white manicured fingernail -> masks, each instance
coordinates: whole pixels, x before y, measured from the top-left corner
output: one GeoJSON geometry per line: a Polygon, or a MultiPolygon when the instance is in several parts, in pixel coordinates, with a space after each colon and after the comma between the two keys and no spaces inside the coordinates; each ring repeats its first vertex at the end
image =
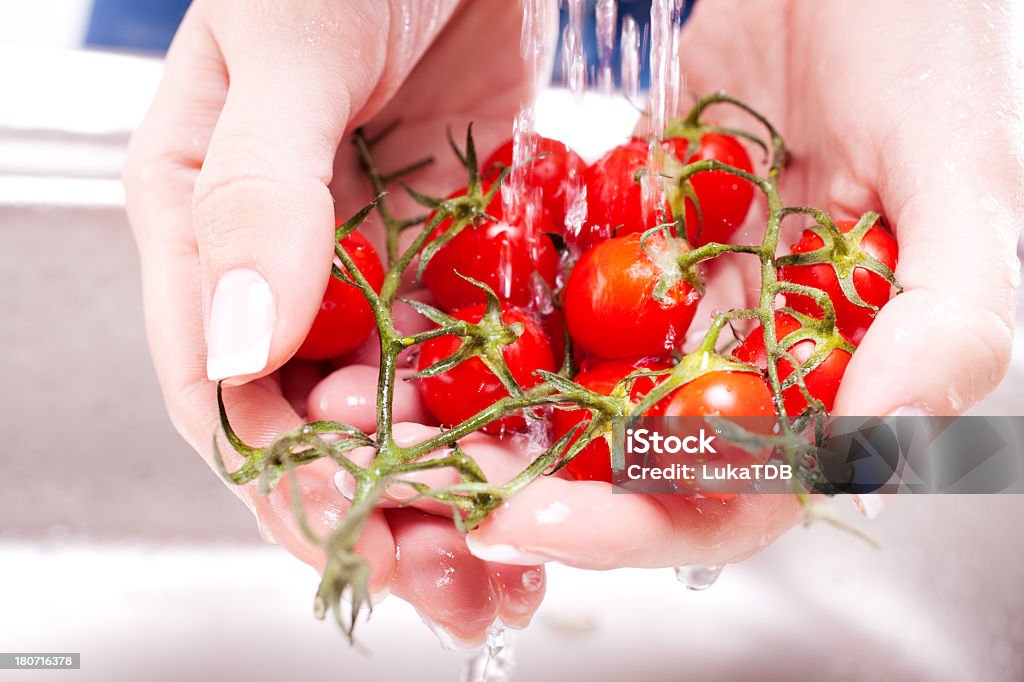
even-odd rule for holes
{"type": "Polygon", "coordinates": [[[897,417],[924,417],[931,416],[931,413],[919,407],[910,405],[912,406],[902,406],[892,411],[888,416],[897,417]]]}
{"type": "Polygon", "coordinates": [[[335,486],[342,496],[349,500],[353,499],[355,492],[355,479],[348,471],[338,471],[334,476],[334,482],[335,486]]]}
{"type": "Polygon", "coordinates": [[[484,561],[515,565],[536,565],[543,564],[551,560],[550,558],[523,550],[508,544],[489,544],[480,540],[474,533],[469,533],[466,538],[467,546],[471,554],[484,561]]]}
{"type": "Polygon", "coordinates": [[[233,269],[222,275],[216,287],[210,312],[208,338],[207,375],[211,381],[252,374],[263,370],[267,363],[276,314],[274,297],[268,282],[258,273],[249,269],[233,269]]]}

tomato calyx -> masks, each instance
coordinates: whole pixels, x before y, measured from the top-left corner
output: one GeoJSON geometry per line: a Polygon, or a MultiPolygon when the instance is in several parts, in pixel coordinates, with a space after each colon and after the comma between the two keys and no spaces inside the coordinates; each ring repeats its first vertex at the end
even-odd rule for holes
{"type": "Polygon", "coordinates": [[[422,248],[416,274],[416,282],[420,281],[426,268],[432,257],[467,227],[480,224],[485,221],[500,222],[486,211],[501,188],[501,184],[511,169],[505,167],[488,185],[482,182],[478,166],[478,162],[471,124],[467,128],[464,153],[452,137],[450,127],[447,131],[448,143],[467,173],[466,193],[456,197],[442,198],[429,197],[403,185],[407,193],[418,203],[435,211],[424,231],[428,236],[446,220],[451,220],[449,226],[439,235],[430,239],[422,248]]]}
{"type": "Polygon", "coordinates": [[[674,302],[669,293],[682,280],[692,287],[698,297],[704,295],[704,281],[694,263],[690,262],[685,256],[692,251],[687,241],[673,235],[672,227],[679,223],[664,223],[643,232],[640,237],[641,248],[651,261],[656,264],[661,273],[653,291],[653,298],[660,303],[666,305],[674,302]]]}
{"type": "MultiPolygon", "coordinates": [[[[786,317],[791,318],[788,324],[795,326],[794,330],[787,333],[774,344],[761,342],[757,350],[759,356],[763,351],[763,357],[744,358],[766,373],[768,363],[777,364],[784,360],[791,369],[789,374],[779,382],[780,393],[785,394],[795,387],[807,404],[800,415],[789,414],[794,418],[813,412],[824,413],[828,408],[818,396],[812,394],[808,385],[808,376],[826,363],[835,351],[841,351],[851,356],[857,348],[840,331],[833,320],[815,318],[788,307],[775,310],[776,334],[786,317]],[[789,350],[809,340],[813,345],[813,351],[801,360],[789,350]]],[[[766,334],[763,325],[755,329],[754,334],[766,334]]]]}
{"type": "Polygon", "coordinates": [[[556,441],[551,450],[560,453],[557,463],[545,474],[550,475],[559,471],[567,465],[593,441],[611,432],[614,421],[625,417],[634,406],[630,399],[627,384],[631,387],[635,378],[628,376],[617,384],[610,395],[605,395],[585,387],[559,374],[543,371],[537,373],[556,391],[548,398],[555,410],[575,410],[584,409],[590,412],[588,419],[577,424],[556,441]]]}
{"type": "Polygon", "coordinates": [[[760,369],[756,367],[702,346],[689,354],[683,356],[672,369],[647,373],[648,376],[666,376],[664,380],[659,383],[636,404],[628,414],[629,422],[628,426],[634,425],[645,413],[678,388],[704,375],[714,372],[732,372],[760,374],[760,369]]]}
{"type": "Polygon", "coordinates": [[[494,291],[485,284],[471,278],[459,275],[468,282],[484,290],[486,297],[485,310],[479,322],[473,323],[458,319],[440,310],[422,302],[403,298],[398,299],[440,326],[435,329],[413,337],[406,337],[400,340],[403,345],[410,346],[436,336],[456,335],[462,340],[458,349],[451,355],[408,377],[407,381],[437,376],[470,359],[479,358],[487,368],[497,376],[506,390],[514,397],[524,397],[524,392],[510,371],[501,350],[514,343],[524,332],[524,326],[516,321],[508,325],[503,321],[500,302],[494,291]]]}
{"type": "Polygon", "coordinates": [[[863,214],[853,229],[844,234],[829,215],[816,209],[793,208],[784,210],[786,214],[797,213],[813,216],[817,223],[807,229],[818,237],[823,243],[822,247],[810,252],[790,254],[776,259],[776,268],[813,265],[829,265],[834,269],[838,283],[845,297],[855,306],[868,309],[876,314],[880,309],[877,305],[864,301],[854,284],[854,274],[858,268],[862,268],[880,276],[900,293],[903,289],[890,268],[861,247],[861,241],[880,219],[880,215],[872,210],[863,214]]]}

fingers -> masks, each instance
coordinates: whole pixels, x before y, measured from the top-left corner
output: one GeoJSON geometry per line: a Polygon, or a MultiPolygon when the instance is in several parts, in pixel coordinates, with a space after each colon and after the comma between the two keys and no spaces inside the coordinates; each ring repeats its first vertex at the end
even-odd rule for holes
{"type": "MultiPolygon", "coordinates": [[[[376,432],[376,412],[379,368],[370,365],[354,364],[337,370],[318,383],[308,395],[307,412],[311,420],[331,420],[346,423],[368,434],[376,432]]],[[[403,380],[415,372],[410,368],[398,369],[394,395],[392,419],[397,422],[429,423],[432,419],[421,399],[416,384],[403,380]]]]}
{"type": "MultiPolygon", "coordinates": [[[[528,465],[530,460],[528,453],[519,451],[518,446],[481,433],[474,433],[460,440],[459,444],[477,463],[490,483],[499,485],[506,482],[528,465]]],[[[460,473],[452,467],[444,467],[402,475],[399,481],[390,483],[383,493],[382,502],[384,506],[409,505],[420,510],[449,517],[452,512],[450,505],[429,498],[419,497],[417,491],[405,483],[412,482],[438,489],[465,482],[460,473]]],[[[416,423],[395,423],[393,430],[393,437],[396,444],[402,447],[416,445],[440,433],[440,428],[416,423]]],[[[335,484],[342,495],[350,499],[356,489],[353,477],[345,471],[339,471],[335,477],[335,484]]],[[[360,466],[369,466],[373,451],[368,447],[351,451],[350,458],[360,466]]],[[[444,457],[450,453],[447,449],[439,449],[424,455],[419,461],[444,457]]]]}
{"type": "Polygon", "coordinates": [[[483,643],[487,628],[498,618],[512,627],[526,627],[544,594],[543,568],[490,565],[471,555],[466,546],[465,537],[453,527],[451,520],[428,515],[415,510],[388,510],[386,514],[400,554],[391,587],[391,592],[414,605],[423,619],[443,638],[451,637],[450,643],[463,648],[475,647],[483,643]]]}
{"type": "Polygon", "coordinates": [[[907,140],[893,151],[893,161],[886,163],[881,198],[900,245],[896,275],[906,290],[883,307],[848,367],[836,404],[836,413],[859,416],[899,414],[957,415],[965,411],[994,389],[1005,374],[1010,359],[1020,266],[1016,251],[1018,231],[1024,217],[1018,193],[1024,181],[1020,163],[1008,149],[986,144],[961,157],[947,148],[927,153],[928,142],[910,133],[907,140]]]}
{"type": "MultiPolygon", "coordinates": [[[[319,308],[330,273],[335,228],[333,202],[328,190],[336,149],[347,124],[352,100],[352,82],[338,77],[323,55],[304,52],[309,58],[227,59],[232,82],[198,177],[193,198],[194,231],[198,246],[208,348],[207,375],[211,380],[254,376],[278,369],[299,347],[319,308]]],[[[351,64],[356,83],[369,81],[366,64],[351,64]]]]}
{"type": "Polygon", "coordinates": [[[528,565],[553,560],[584,569],[608,569],[620,567],[660,567],[682,565],[719,565],[739,561],[767,546],[801,519],[801,506],[794,496],[786,494],[741,495],[726,501],[681,495],[614,494],[608,484],[546,478],[534,482],[497,510],[477,529],[470,533],[467,543],[475,556],[489,561],[528,565]]]}

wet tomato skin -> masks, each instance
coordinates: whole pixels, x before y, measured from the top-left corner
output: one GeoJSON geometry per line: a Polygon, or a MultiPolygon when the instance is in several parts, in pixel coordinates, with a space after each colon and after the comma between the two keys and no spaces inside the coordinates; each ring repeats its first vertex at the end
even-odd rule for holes
{"type": "MultiPolygon", "coordinates": [[[[479,358],[472,358],[439,375],[417,380],[424,401],[435,418],[444,426],[455,426],[509,394],[500,381],[479,358]]],[[[505,324],[521,323],[524,331],[515,341],[502,349],[502,354],[515,381],[524,389],[537,385],[542,380],[534,374],[535,370],[556,371],[556,366],[550,345],[538,321],[529,312],[513,307],[502,307],[502,319],[505,324]]],[[[449,335],[435,338],[423,343],[418,360],[419,371],[451,356],[459,348],[461,341],[458,337],[449,335]]],[[[525,423],[523,417],[513,414],[486,425],[483,430],[492,433],[520,430],[525,423]]],[[[461,309],[453,314],[454,318],[473,323],[479,322],[485,311],[484,304],[461,309]]]]}
{"type": "Polygon", "coordinates": [[[759,417],[775,415],[771,392],[761,375],[750,372],[714,371],[700,376],[677,389],[668,399],[664,416],[714,416],[759,417]]]}
{"type": "MultiPolygon", "coordinates": [[[[486,297],[483,290],[461,278],[459,274],[479,281],[491,287],[502,301],[525,308],[532,300],[538,285],[532,279],[538,275],[546,287],[553,288],[558,270],[558,253],[549,236],[542,231],[508,223],[503,220],[501,197],[498,192],[488,207],[487,213],[499,221],[485,220],[476,225],[469,225],[433,255],[424,270],[423,279],[439,307],[448,311],[483,303],[486,297]]],[[[442,235],[450,225],[450,219],[441,222],[428,239],[428,243],[442,235]]],[[[466,189],[452,193],[449,198],[464,196],[466,189]]]]}
{"type": "MultiPolygon", "coordinates": [[[[631,358],[662,355],[681,344],[695,312],[698,296],[691,286],[681,279],[668,289],[666,304],[654,298],[655,287],[665,271],[643,250],[639,233],[602,241],[581,256],[569,277],[563,292],[563,311],[570,336],[581,350],[601,358],[631,358]]],[[[671,258],[671,248],[685,248],[679,240],[667,240],[654,237],[648,241],[649,248],[662,251],[655,258],[671,258]]]]}
{"type": "MultiPolygon", "coordinates": [[[[546,229],[561,233],[564,228],[568,190],[566,185],[574,177],[579,177],[581,182],[586,168],[585,162],[572,150],[560,141],[536,135],[536,158],[531,161],[525,169],[524,178],[527,189],[537,188],[540,192],[542,212],[542,223],[546,229]]],[[[492,180],[498,175],[498,168],[502,166],[511,168],[513,164],[514,141],[509,139],[491,154],[484,163],[482,167],[488,178],[492,180]]]]}
{"type": "MultiPolygon", "coordinates": [[[[664,417],[747,417],[739,425],[747,429],[767,435],[771,433],[776,421],[771,391],[761,376],[755,373],[727,371],[711,371],[678,388],[667,400],[664,417]]],[[[676,481],[677,486],[684,490],[719,499],[729,499],[746,487],[746,483],[704,479],[702,474],[704,465],[714,468],[729,465],[740,468],[765,461],[770,454],[769,448],[758,457],[737,446],[718,439],[716,443],[716,454],[705,456],[690,455],[686,457],[688,463],[695,466],[696,479],[676,481]]],[[[661,456],[659,463],[667,465],[678,462],[680,456],[661,456]]]]}
{"type": "MultiPolygon", "coordinates": [[[[875,314],[871,309],[858,306],[852,303],[841,290],[834,267],[828,263],[808,265],[796,265],[780,268],[779,275],[780,280],[824,290],[832,302],[836,313],[836,324],[841,333],[857,346],[874,320],[875,314]]],[[[890,299],[891,285],[881,276],[862,267],[854,269],[853,279],[854,287],[864,301],[880,308],[890,299]]],[[[895,240],[887,230],[877,225],[867,231],[859,245],[867,253],[894,270],[898,259],[898,248],[895,240]]],[[[814,300],[806,296],[792,294],[786,296],[786,304],[799,312],[820,318],[823,312],[814,300]]],[[[810,230],[806,230],[799,241],[790,250],[795,254],[811,252],[823,247],[823,241],[810,230]]],[[[842,220],[835,223],[842,233],[847,233],[855,227],[856,220],[842,220]]]]}
{"type": "MultiPolygon", "coordinates": [[[[343,281],[331,275],[329,279],[320,308],[306,337],[295,355],[299,358],[309,360],[321,360],[336,357],[353,350],[366,340],[375,328],[375,322],[370,308],[363,294],[355,285],[343,281]]],[[[368,240],[357,231],[339,241],[360,272],[375,291],[380,291],[385,275],[379,256],[368,240]]]]}
{"type": "MultiPolygon", "coordinates": [[[[837,348],[832,350],[823,362],[805,375],[804,380],[809,393],[823,403],[826,410],[831,411],[843,376],[852,356],[847,350],[837,348]]],[[[767,368],[767,358],[762,328],[759,324],[732,353],[736,358],[758,367],[764,372],[767,368]]],[[[795,418],[807,408],[807,402],[797,385],[783,391],[783,398],[787,414],[795,418]]],[[[790,315],[776,312],[775,320],[777,341],[802,328],[800,322],[790,315]]],[[[787,351],[801,364],[815,351],[815,341],[807,339],[790,346],[787,351]]],[[[785,357],[778,361],[778,372],[780,381],[784,380],[793,373],[794,367],[785,357]]]]}
{"type": "Polygon", "coordinates": [[[653,212],[644,219],[642,189],[638,176],[648,165],[648,143],[640,138],[633,138],[627,142],[612,149],[587,169],[585,179],[588,212],[584,230],[577,238],[577,244],[582,252],[607,238],[643,231],[658,224],[658,216],[653,212]]]}
{"type": "MultiPolygon", "coordinates": [[[[727,242],[744,221],[753,199],[754,187],[749,182],[724,171],[704,171],[691,177],[690,182],[701,208],[699,215],[692,200],[685,199],[686,236],[693,246],[700,246],[710,242],[727,242]]],[[[751,173],[753,169],[750,158],[743,146],[734,136],[709,132],[702,135],[697,151],[687,158],[688,142],[683,138],[674,138],[668,142],[673,152],[683,164],[713,159],[751,173]]]]}
{"type": "MultiPolygon", "coordinates": [[[[653,358],[645,358],[638,360],[611,360],[598,362],[580,372],[573,380],[581,386],[605,395],[610,395],[616,384],[627,376],[641,369],[659,370],[671,368],[670,362],[653,358]]],[[[609,445],[605,438],[598,438],[587,445],[565,468],[574,479],[612,482],[612,474],[609,445]]],[[[552,420],[554,441],[562,437],[578,424],[589,422],[590,411],[583,409],[562,410],[558,409],[553,412],[552,420]]],[[[637,402],[665,378],[639,377],[634,383],[630,393],[631,401],[637,402]]],[[[667,403],[663,400],[656,404],[647,414],[653,416],[661,415],[667,403]]],[[[577,439],[573,438],[570,444],[577,439]]]]}

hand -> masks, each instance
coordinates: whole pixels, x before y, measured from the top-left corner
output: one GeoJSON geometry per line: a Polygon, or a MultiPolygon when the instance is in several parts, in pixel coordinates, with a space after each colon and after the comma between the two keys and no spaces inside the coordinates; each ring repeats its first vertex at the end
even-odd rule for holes
{"type": "MultiPolygon", "coordinates": [[[[700,94],[723,88],[768,115],[785,137],[795,156],[781,187],[786,203],[822,207],[844,218],[879,209],[895,230],[901,255],[896,274],[907,290],[883,308],[849,365],[834,413],[849,415],[958,415],[995,388],[1009,363],[1019,269],[1015,246],[1022,221],[1021,112],[1018,47],[1012,43],[1013,2],[991,2],[984,6],[911,0],[877,2],[849,1],[701,0],[685,29],[682,50],[690,90],[700,94]]],[[[798,505],[782,495],[739,497],[725,503],[630,495],[612,495],[602,486],[547,479],[536,482],[469,536],[476,556],[530,564],[546,557],[582,567],[657,566],[693,563],[718,565],[743,558],[771,541],[799,519],[798,505]],[[537,523],[538,510],[556,509],[560,523],[537,523]]],[[[737,285],[757,286],[756,272],[715,272],[715,276],[737,275],[737,285]]],[[[746,236],[758,234],[763,216],[753,215],[746,236]]]]}
{"type": "MultiPolygon", "coordinates": [[[[302,367],[283,377],[279,371],[301,343],[317,311],[330,275],[336,217],[348,218],[371,199],[347,136],[358,124],[378,128],[400,117],[406,122],[375,151],[384,168],[397,168],[431,154],[439,160],[429,174],[408,179],[423,191],[442,195],[452,188],[431,180],[458,177],[444,141],[447,124],[461,130],[472,119],[480,145],[490,149],[509,133],[513,113],[525,95],[518,49],[521,17],[516,3],[394,0],[332,0],[265,3],[256,11],[251,3],[199,0],[193,4],[168,54],[165,73],[151,109],[132,140],[125,176],[129,214],[140,252],[148,335],[156,368],[172,420],[184,437],[209,461],[213,436],[219,430],[213,379],[227,379],[226,402],[241,438],[257,446],[304,421],[286,398],[282,384],[301,384],[302,367]]],[[[511,624],[525,625],[544,592],[535,580],[522,581],[522,569],[489,565],[471,556],[450,521],[427,517],[416,510],[374,512],[358,549],[372,563],[371,592],[392,591],[413,602],[423,615],[465,642],[479,642],[487,625],[498,615],[511,624]]],[[[268,497],[257,496],[253,485],[233,489],[255,512],[263,533],[315,567],[322,567],[324,553],[298,530],[284,485],[268,497]]],[[[315,530],[325,535],[350,506],[333,485],[334,466],[319,461],[297,472],[306,512],[315,530]]],[[[381,251],[382,237],[377,226],[365,230],[381,251]]],[[[395,210],[416,213],[396,197],[395,210]]],[[[221,453],[232,449],[221,440],[221,453]]]]}

